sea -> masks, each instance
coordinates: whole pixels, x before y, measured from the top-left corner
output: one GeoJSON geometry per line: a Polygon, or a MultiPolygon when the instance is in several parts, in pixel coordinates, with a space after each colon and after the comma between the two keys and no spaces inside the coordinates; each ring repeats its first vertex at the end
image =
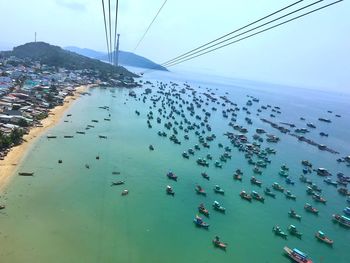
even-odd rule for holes
{"type": "Polygon", "coordinates": [[[143,87],[134,89],[136,98],[130,96],[130,89],[111,87],[93,88],[73,104],[59,123],[40,137],[31,147],[6,190],[0,197],[0,204],[6,204],[6,209],[0,211],[0,263],[35,263],[39,262],[62,263],[131,263],[228,262],[277,263],[290,262],[282,250],[286,246],[304,251],[314,262],[331,263],[350,263],[350,231],[331,220],[334,213],[342,214],[345,207],[350,206],[345,197],[339,194],[336,187],[323,182],[324,178],[313,172],[306,176],[322,190],[321,195],[327,200],[327,204],[317,203],[306,192],[307,185],[299,180],[303,167],[300,161],[309,160],[315,169],[322,167],[332,173],[332,180],[337,180],[337,172],[350,176],[350,166],[336,160],[350,154],[350,95],[322,91],[197,74],[164,72],[152,72],[141,77],[143,87]],[[227,132],[239,133],[228,125],[231,117],[225,118],[221,112],[230,106],[223,103],[219,96],[224,96],[238,106],[235,123],[248,129],[246,136],[251,144],[256,129],[260,128],[280,138],[279,143],[268,143],[264,134],[261,148],[274,148],[277,152],[268,156],[270,162],[260,175],[254,174],[244,155],[223,134],[227,132]],[[165,93],[178,91],[184,102],[172,103],[173,109],[182,110],[186,118],[200,125],[206,111],[211,114],[208,120],[212,130],[200,134],[204,136],[215,134],[215,139],[209,143],[210,148],[201,148],[187,159],[182,157],[183,152],[200,143],[194,129],[188,132],[189,140],[184,139],[185,131],[179,128],[183,117],[174,113],[169,118],[170,106],[165,98],[162,113],[158,111],[165,93]],[[336,154],[321,150],[273,128],[260,119],[265,118],[278,124],[282,122],[295,124],[296,128],[307,128],[311,131],[304,136],[340,152],[336,154]],[[276,199],[264,195],[263,190],[276,182],[296,195],[296,200],[287,199],[282,193],[276,192],[276,199]],[[193,222],[201,202],[210,211],[210,217],[200,216],[210,225],[207,230],[196,226],[193,222]],[[238,194],[243,190],[249,193],[254,190],[265,197],[265,202],[242,200],[238,194]],[[215,168],[214,163],[224,151],[220,144],[231,149],[231,158],[222,163],[222,168],[215,168]],[[174,144],[169,138],[172,132],[163,126],[170,121],[177,131],[181,144],[174,144]],[[283,163],[289,168],[289,176],[296,184],[290,185],[278,174],[283,163]],[[317,240],[314,235],[319,229],[335,242],[330,246],[317,240]],[[194,104],[195,115],[202,116],[200,121],[187,110],[195,96],[202,99],[200,108],[194,104]],[[196,164],[197,158],[205,158],[208,153],[214,157],[208,168],[196,164]],[[226,251],[215,247],[212,241],[216,235],[228,245],[226,251]],[[292,223],[303,234],[301,239],[289,234],[287,229],[292,223]],[[287,240],[275,235],[271,228],[277,225],[288,234],[287,240]],[[315,215],[304,210],[305,202],[319,209],[319,214],[315,215]],[[244,174],[242,182],[233,180],[233,172],[240,168],[244,174]],[[217,200],[226,210],[225,214],[213,210],[212,203],[217,200]],[[299,221],[288,216],[289,209],[294,209],[303,218],[299,221]],[[196,184],[202,186],[207,193],[206,197],[195,193],[196,184]],[[250,183],[251,175],[262,181],[262,188],[250,183]],[[168,179],[166,175],[170,170],[178,176],[177,182],[168,179]],[[224,196],[213,191],[214,185],[218,185],[225,191],[224,196]],[[165,189],[168,184],[173,188],[175,196],[167,195],[165,189]],[[17,176],[18,172],[34,171],[34,176],[17,176]],[[204,93],[211,94],[219,103],[206,100],[204,93]],[[331,123],[318,121],[319,117],[330,119],[331,123]],[[253,98],[259,99],[250,106],[245,105],[253,98]],[[200,175],[204,172],[211,177],[207,181],[200,175]],[[160,137],[158,131],[165,131],[168,137],[160,137]],[[124,185],[111,185],[116,181],[125,181],[124,185]],[[313,123],[317,128],[308,128],[306,123],[313,123]],[[128,195],[120,195],[125,188],[129,191],[128,195]],[[320,136],[320,132],[328,133],[328,137],[320,136]],[[153,91],[145,95],[146,87],[153,91]],[[252,125],[246,122],[247,117],[251,119],[252,125]],[[58,138],[47,139],[48,134],[58,138]],[[264,105],[268,109],[258,112],[264,105]],[[242,108],[247,107],[250,114],[242,108]],[[156,122],[158,116],[162,123],[156,122]]]}

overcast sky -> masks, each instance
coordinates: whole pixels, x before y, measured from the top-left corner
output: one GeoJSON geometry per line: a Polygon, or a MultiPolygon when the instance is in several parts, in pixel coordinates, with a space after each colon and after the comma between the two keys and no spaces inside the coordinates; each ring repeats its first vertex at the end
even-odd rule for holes
{"type": "MultiPolygon", "coordinates": [[[[173,68],[199,71],[245,79],[260,80],[304,87],[316,87],[339,90],[350,90],[350,0],[346,0],[341,3],[301,19],[194,60],[173,68]]],[[[266,0],[168,0],[149,33],[135,52],[160,64],[176,56],[296,1],[266,0]]],[[[9,47],[33,41],[35,30],[38,34],[38,40],[65,47],[70,45],[102,51],[106,50],[101,0],[0,0],[0,24],[1,29],[0,48],[9,47]]],[[[132,51],[164,0],[120,0],[118,25],[121,36],[121,50],[132,51]]],[[[319,6],[332,2],[331,0],[324,0],[319,6]]],[[[305,0],[298,7],[314,1],[305,0]]],[[[115,0],[111,0],[114,6],[115,0]]]]}

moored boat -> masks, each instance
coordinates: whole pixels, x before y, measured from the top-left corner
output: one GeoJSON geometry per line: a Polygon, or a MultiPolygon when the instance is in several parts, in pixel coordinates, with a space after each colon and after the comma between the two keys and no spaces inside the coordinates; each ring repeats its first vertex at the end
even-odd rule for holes
{"type": "Polygon", "coordinates": [[[346,207],[343,211],[346,215],[350,215],[350,207],[346,207]]]}
{"type": "Polygon", "coordinates": [[[252,185],[253,184],[258,186],[261,187],[262,183],[262,182],[257,180],[254,176],[252,176],[250,181],[252,185]]]}
{"type": "Polygon", "coordinates": [[[203,203],[201,203],[198,208],[199,213],[200,213],[208,217],[209,217],[209,212],[205,207],[203,203]]]}
{"type": "Polygon", "coordinates": [[[261,202],[264,203],[264,199],[265,201],[264,197],[259,194],[255,191],[252,191],[252,195],[251,193],[252,198],[261,202]]]}
{"type": "Polygon", "coordinates": [[[286,198],[289,199],[296,200],[296,196],[292,194],[288,189],[285,193],[286,198]]]}
{"type": "Polygon", "coordinates": [[[215,185],[214,190],[214,192],[220,194],[224,194],[224,190],[220,187],[221,186],[215,185]]]}
{"type": "Polygon", "coordinates": [[[200,174],[202,175],[202,177],[208,180],[210,180],[210,178],[208,174],[204,172],[200,174]]]}
{"type": "Polygon", "coordinates": [[[272,185],[272,188],[278,191],[283,192],[284,190],[285,189],[276,182],[275,181],[272,185]]]}
{"type": "Polygon", "coordinates": [[[174,174],[176,173],[174,173],[170,171],[170,172],[167,173],[167,177],[172,180],[177,181],[177,177],[178,179],[177,175],[174,174]]]}
{"type": "Polygon", "coordinates": [[[288,213],[290,217],[300,220],[301,220],[301,216],[296,213],[292,208],[288,213]]]}
{"type": "Polygon", "coordinates": [[[316,202],[320,202],[321,203],[326,204],[327,200],[326,202],[326,199],[325,199],[318,194],[315,193],[312,197],[316,202]]]}
{"type": "Polygon", "coordinates": [[[121,195],[123,196],[128,195],[129,191],[126,189],[122,191],[121,195]]]}
{"type": "Polygon", "coordinates": [[[23,176],[33,176],[34,174],[34,172],[19,172],[18,175],[23,176]]]}
{"type": "Polygon", "coordinates": [[[342,215],[337,214],[333,214],[333,216],[332,216],[334,221],[338,222],[340,225],[350,228],[350,218],[347,217],[342,215]]]}
{"type": "Polygon", "coordinates": [[[218,236],[216,236],[212,241],[215,247],[222,248],[220,249],[226,250],[227,244],[227,243],[222,242],[218,236]]]}
{"type": "Polygon", "coordinates": [[[126,182],[124,181],[114,181],[114,183],[113,181],[111,185],[122,185],[126,182]]]}
{"type": "Polygon", "coordinates": [[[213,204],[213,208],[218,211],[224,213],[225,213],[225,211],[226,209],[220,205],[221,204],[217,201],[214,201],[213,204]]]}
{"type": "Polygon", "coordinates": [[[285,253],[295,262],[300,263],[313,263],[313,261],[303,252],[295,248],[293,249],[291,249],[286,246],[284,248],[285,253]]]}
{"type": "Polygon", "coordinates": [[[275,198],[276,194],[275,196],[275,193],[272,192],[270,188],[266,187],[264,190],[265,195],[271,196],[271,197],[275,198]]]}
{"type": "Polygon", "coordinates": [[[241,198],[246,200],[250,202],[251,202],[252,198],[250,195],[243,190],[243,191],[240,192],[240,196],[241,198]]]}
{"type": "Polygon", "coordinates": [[[198,194],[206,196],[206,192],[205,191],[200,185],[196,185],[195,191],[198,193],[196,194],[198,194]]]}
{"type": "Polygon", "coordinates": [[[205,223],[202,219],[202,218],[197,215],[196,216],[193,221],[196,226],[203,228],[208,229],[209,225],[210,224],[205,223]]]}
{"type": "Polygon", "coordinates": [[[288,230],[290,234],[295,236],[299,238],[300,240],[302,236],[302,233],[298,231],[296,227],[294,225],[290,225],[288,228],[288,230]]]}
{"type": "Polygon", "coordinates": [[[313,207],[308,203],[307,202],[304,206],[304,208],[305,210],[314,214],[318,215],[318,211],[319,212],[315,207],[313,207]]]}
{"type": "Polygon", "coordinates": [[[328,238],[323,232],[319,230],[319,231],[315,233],[315,237],[319,240],[329,245],[333,245],[334,241],[328,238]]]}
{"type": "Polygon", "coordinates": [[[167,185],[166,188],[166,192],[169,196],[170,195],[174,196],[175,194],[175,193],[172,188],[171,186],[167,185]]]}
{"type": "Polygon", "coordinates": [[[275,234],[276,235],[280,236],[285,239],[287,238],[287,234],[286,233],[282,231],[280,227],[276,225],[276,226],[273,227],[272,230],[275,234]]]}

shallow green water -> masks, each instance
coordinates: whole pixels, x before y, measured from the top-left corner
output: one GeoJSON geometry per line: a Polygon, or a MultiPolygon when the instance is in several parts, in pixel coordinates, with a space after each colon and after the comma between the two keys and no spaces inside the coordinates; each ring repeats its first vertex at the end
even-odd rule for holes
{"type": "MultiPolygon", "coordinates": [[[[315,203],[305,192],[306,186],[297,180],[301,170],[300,160],[308,159],[317,167],[325,166],[333,172],[342,171],[348,175],[349,168],[335,162],[337,156],[319,151],[311,146],[297,142],[293,137],[281,135],[252,114],[253,123],[249,137],[258,126],[280,136],[282,141],[275,145],[264,145],[274,147],[278,153],[271,157],[272,163],[259,178],[266,185],[271,185],[275,180],[285,186],[283,179],[277,175],[281,164],[286,163],[297,185],[288,187],[297,197],[297,201],[288,200],[280,193],[275,200],[266,197],[265,203],[242,201],[238,195],[241,190],[263,190],[250,184],[249,179],[253,174],[242,153],[232,147],[232,159],[221,169],[212,167],[205,169],[196,165],[195,160],[209,152],[216,158],[223,152],[216,144],[231,145],[221,134],[228,131],[227,120],[222,118],[219,104],[217,112],[212,113],[211,121],[216,138],[209,150],[202,150],[187,161],[180,156],[182,152],[198,142],[193,134],[189,140],[177,145],[157,135],[157,130],[163,130],[163,124],[159,125],[153,120],[153,129],[148,129],[146,123],[150,102],[143,103],[128,97],[128,90],[93,89],[90,96],[83,96],[69,111],[72,117],[66,117],[47,133],[57,135],[57,139],[48,139],[44,136],[38,140],[19,169],[27,171],[35,171],[35,177],[15,177],[2,199],[8,207],[0,214],[0,261],[8,263],[27,262],[210,262],[290,262],[282,255],[283,246],[297,247],[311,256],[315,262],[349,263],[350,231],[331,222],[331,214],[338,213],[347,205],[345,199],[338,195],[334,187],[326,185],[314,174],[312,179],[324,190],[322,194],[328,201],[327,205],[315,203]],[[211,213],[210,219],[205,219],[210,225],[209,230],[197,229],[192,222],[200,202],[205,202],[211,213]],[[287,241],[274,235],[271,230],[276,223],[286,230],[288,225],[295,224],[303,234],[302,241],[290,235],[287,241]],[[335,246],[331,248],[317,241],[313,234],[320,229],[335,240],[335,246]],[[216,234],[229,244],[226,252],[214,248],[211,241],[216,234]],[[304,202],[309,202],[320,210],[319,217],[303,212],[304,202]],[[216,199],[228,210],[225,215],[212,211],[211,204],[216,199]],[[245,173],[243,183],[232,181],[232,172],[240,167],[245,173]],[[286,215],[290,208],[295,208],[302,217],[301,223],[290,218],[286,215]],[[197,182],[208,191],[207,197],[196,195],[194,189],[197,182]],[[225,189],[225,196],[213,194],[212,188],[217,183],[225,189]],[[170,169],[179,176],[178,182],[169,181],[165,175],[170,169]],[[167,196],[164,189],[167,184],[171,184],[176,192],[175,197],[167,196]],[[126,180],[125,186],[110,186],[111,181],[126,180]],[[210,182],[201,178],[200,173],[204,170],[211,176],[210,182]],[[85,130],[86,125],[95,125],[83,135],[75,134],[76,131],[85,130]],[[125,198],[120,195],[125,187],[131,192],[125,198]],[[153,144],[156,150],[150,153],[148,145],[153,144]],[[105,105],[110,107],[110,111],[97,108],[105,105]],[[97,135],[106,135],[109,139],[100,139],[97,135]],[[65,135],[75,135],[72,139],[62,137],[65,135]],[[140,116],[135,115],[135,108],[141,112],[140,116]],[[121,175],[113,175],[112,171],[118,171],[121,175]],[[111,121],[104,120],[110,114],[111,121]],[[95,118],[99,123],[91,122],[95,118]],[[60,158],[64,163],[58,164],[60,158]]],[[[324,96],[328,104],[320,99],[315,101],[308,97],[308,91],[298,95],[284,91],[277,97],[274,92],[221,85],[207,84],[218,89],[217,93],[222,95],[228,90],[233,101],[242,107],[247,100],[246,94],[254,95],[262,99],[252,109],[264,104],[280,105],[282,109],[281,121],[291,121],[298,124],[300,115],[317,120],[318,114],[324,114],[329,107],[341,113],[343,117],[333,122],[330,127],[320,123],[332,135],[327,139],[319,138],[316,131],[307,136],[323,140],[346,155],[349,148],[345,133],[350,123],[345,106],[350,102],[343,98],[324,96]]],[[[244,121],[245,113],[239,112],[237,123],[247,126],[244,121]]],[[[206,86],[202,83],[194,83],[193,87],[206,86]]]]}

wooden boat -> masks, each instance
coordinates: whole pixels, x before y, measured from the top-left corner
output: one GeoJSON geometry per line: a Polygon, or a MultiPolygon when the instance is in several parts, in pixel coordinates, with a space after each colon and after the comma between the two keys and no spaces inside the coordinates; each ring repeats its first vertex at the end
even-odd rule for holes
{"type": "Polygon", "coordinates": [[[167,173],[167,177],[172,180],[177,181],[177,177],[178,178],[174,173],[170,171],[170,172],[167,173]]]}
{"type": "Polygon", "coordinates": [[[235,174],[234,172],[233,179],[236,180],[242,181],[242,175],[236,172],[235,174]]]}
{"type": "Polygon", "coordinates": [[[318,215],[318,213],[319,211],[315,208],[310,205],[311,204],[306,203],[304,206],[304,208],[305,210],[314,214],[318,215]]]}
{"type": "Polygon", "coordinates": [[[257,185],[257,186],[261,187],[262,183],[262,182],[257,180],[253,175],[250,180],[251,184],[257,185]]]}
{"type": "Polygon", "coordinates": [[[202,174],[201,172],[202,177],[208,180],[210,180],[210,178],[207,173],[203,172],[202,174]]]}
{"type": "Polygon", "coordinates": [[[34,174],[34,172],[19,172],[18,175],[23,176],[33,176],[34,174]]]}
{"type": "Polygon", "coordinates": [[[206,196],[206,192],[205,191],[200,185],[196,185],[195,191],[198,193],[196,194],[198,194],[206,196]]]}
{"type": "Polygon", "coordinates": [[[285,194],[286,198],[289,199],[296,200],[296,196],[292,194],[288,189],[285,194]]]}
{"type": "Polygon", "coordinates": [[[296,213],[292,208],[288,213],[290,217],[300,220],[301,220],[301,216],[296,213]]]}
{"type": "Polygon", "coordinates": [[[218,201],[214,201],[213,204],[213,208],[218,211],[224,213],[225,213],[225,211],[226,209],[220,205],[218,201]]]}
{"type": "Polygon", "coordinates": [[[272,192],[270,188],[266,187],[264,190],[265,195],[271,196],[271,197],[275,198],[276,194],[275,196],[275,193],[272,192]]]}
{"type": "Polygon", "coordinates": [[[339,188],[338,191],[341,195],[348,196],[350,196],[350,192],[345,188],[339,188]]]}
{"type": "Polygon", "coordinates": [[[111,185],[122,185],[126,182],[124,181],[115,181],[114,183],[113,181],[111,185]]]}
{"type": "Polygon", "coordinates": [[[334,242],[334,241],[328,238],[323,232],[319,230],[319,231],[315,233],[315,237],[320,241],[324,242],[325,243],[332,246],[334,242]]]}
{"type": "Polygon", "coordinates": [[[321,203],[326,204],[327,200],[326,202],[326,199],[325,199],[318,194],[315,193],[312,197],[316,202],[320,202],[321,203]]]}
{"type": "Polygon", "coordinates": [[[340,225],[350,228],[350,218],[347,217],[342,215],[337,214],[333,214],[333,216],[332,216],[334,221],[338,222],[340,225]]]}
{"type": "Polygon", "coordinates": [[[205,207],[203,203],[201,203],[198,208],[199,213],[200,213],[208,217],[209,217],[209,212],[205,207]]]}
{"type": "Polygon", "coordinates": [[[226,250],[227,246],[227,243],[221,242],[219,237],[217,235],[212,241],[215,247],[217,247],[221,249],[226,250]]]}
{"type": "Polygon", "coordinates": [[[276,235],[280,236],[285,239],[287,238],[287,234],[281,230],[279,226],[274,226],[272,229],[272,230],[275,234],[276,235]]]}
{"type": "Polygon", "coordinates": [[[123,196],[128,195],[129,191],[126,189],[122,191],[121,195],[123,196]]]}
{"type": "Polygon", "coordinates": [[[255,191],[252,191],[252,195],[251,193],[252,198],[261,202],[264,203],[264,199],[265,201],[264,197],[259,194],[255,191]]]}
{"type": "Polygon", "coordinates": [[[300,240],[302,236],[302,233],[298,231],[296,227],[294,225],[290,225],[288,228],[288,230],[290,234],[295,236],[299,238],[300,240]]]}
{"type": "Polygon", "coordinates": [[[196,216],[193,221],[196,226],[203,228],[208,229],[209,225],[210,224],[205,223],[202,219],[202,218],[197,215],[196,216]]]}
{"type": "Polygon", "coordinates": [[[289,174],[288,171],[284,170],[280,170],[278,174],[282,177],[288,177],[289,174]]]}
{"type": "Polygon", "coordinates": [[[247,193],[243,190],[242,192],[241,190],[240,196],[241,198],[246,200],[250,202],[252,201],[252,197],[247,193]]]}
{"type": "Polygon", "coordinates": [[[189,155],[185,150],[182,154],[182,157],[188,159],[189,159],[189,155]]]}
{"type": "Polygon", "coordinates": [[[167,185],[166,188],[166,192],[169,196],[170,195],[174,196],[175,194],[175,193],[172,188],[171,186],[167,185]]]}
{"type": "Polygon", "coordinates": [[[287,183],[285,184],[293,185],[296,183],[289,177],[287,177],[285,181],[287,183]]]}
{"type": "Polygon", "coordinates": [[[0,210],[2,210],[6,208],[6,206],[4,205],[0,205],[0,210]]]}
{"type": "Polygon", "coordinates": [[[313,263],[313,262],[306,254],[295,248],[293,250],[285,246],[284,249],[285,253],[295,262],[300,263],[313,263]]]}
{"type": "Polygon", "coordinates": [[[272,188],[278,191],[283,192],[284,190],[285,189],[276,182],[275,181],[272,185],[272,188]]]}
{"type": "Polygon", "coordinates": [[[224,190],[220,187],[221,186],[215,185],[214,190],[214,192],[220,194],[224,194],[224,190]]]}
{"type": "Polygon", "coordinates": [[[337,187],[338,183],[336,181],[332,181],[331,178],[327,177],[329,178],[324,179],[323,181],[326,183],[337,187]]]}

